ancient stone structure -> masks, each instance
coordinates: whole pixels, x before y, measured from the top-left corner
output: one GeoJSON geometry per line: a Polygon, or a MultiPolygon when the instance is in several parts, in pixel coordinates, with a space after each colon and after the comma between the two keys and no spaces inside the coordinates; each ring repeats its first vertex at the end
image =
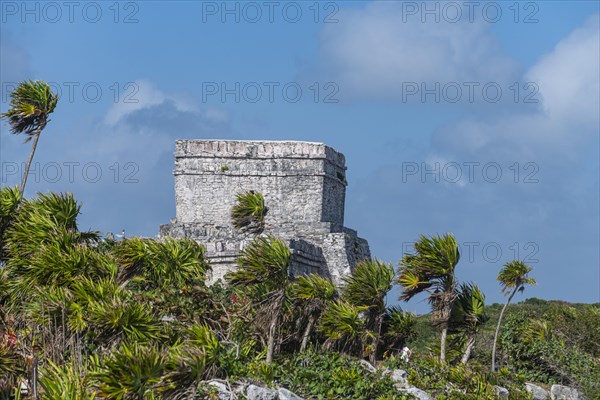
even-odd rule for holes
{"type": "Polygon", "coordinates": [[[181,140],[176,142],[175,171],[176,219],[169,224],[161,226],[160,236],[191,237],[206,246],[207,256],[213,268],[212,282],[216,280],[235,267],[235,261],[241,248],[255,236],[238,232],[231,223],[231,210],[235,203],[237,194],[253,190],[263,194],[268,211],[264,233],[283,239],[289,244],[293,255],[292,274],[319,273],[329,277],[339,285],[342,277],[350,273],[357,261],[370,257],[368,243],[357,236],[356,232],[343,226],[346,179],[345,159],[342,154],[321,143],[277,141],[181,140]]]}

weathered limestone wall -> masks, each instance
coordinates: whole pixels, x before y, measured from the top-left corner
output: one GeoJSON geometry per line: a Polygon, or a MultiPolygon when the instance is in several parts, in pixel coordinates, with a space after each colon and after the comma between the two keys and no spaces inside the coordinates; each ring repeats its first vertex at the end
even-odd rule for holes
{"type": "Polygon", "coordinates": [[[306,142],[195,140],[181,140],[176,143],[175,162],[176,222],[161,227],[161,235],[193,238],[206,246],[209,259],[213,267],[213,282],[234,267],[239,250],[252,238],[236,231],[231,224],[230,215],[237,194],[252,190],[262,193],[268,210],[265,232],[288,241],[294,256],[293,273],[300,274],[315,272],[330,276],[337,282],[352,269],[357,260],[370,257],[367,241],[357,237],[356,232],[343,227],[346,179],[345,157],[324,144],[306,142]]]}

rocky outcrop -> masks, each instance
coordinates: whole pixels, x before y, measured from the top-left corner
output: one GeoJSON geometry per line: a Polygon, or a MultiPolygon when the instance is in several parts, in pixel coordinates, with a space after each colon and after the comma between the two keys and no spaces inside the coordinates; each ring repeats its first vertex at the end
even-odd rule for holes
{"type": "Polygon", "coordinates": [[[429,396],[429,394],[419,388],[413,387],[403,389],[399,389],[399,391],[405,393],[413,395],[416,399],[421,400],[434,400],[433,398],[429,396]]]}
{"type": "Polygon", "coordinates": [[[395,382],[394,385],[397,389],[408,388],[410,387],[408,380],[408,374],[405,370],[399,369],[390,370],[385,368],[382,372],[382,376],[387,376],[395,382]]]}
{"type": "Polygon", "coordinates": [[[509,392],[506,388],[498,386],[494,386],[494,389],[496,394],[496,398],[499,400],[508,400],[509,398],[509,392]]]}
{"type": "Polygon", "coordinates": [[[229,386],[222,382],[217,380],[213,380],[208,382],[207,381],[207,385],[212,388],[216,392],[217,400],[235,400],[236,398],[235,394],[230,390],[229,386]]]}
{"type": "Polygon", "coordinates": [[[267,388],[262,387],[252,384],[246,388],[245,395],[248,400],[279,400],[280,398],[279,394],[277,391],[267,388]]]}
{"type": "Polygon", "coordinates": [[[552,385],[550,395],[551,400],[582,400],[583,398],[576,389],[565,386],[559,385],[552,385]]]}
{"type": "Polygon", "coordinates": [[[245,382],[239,382],[236,384],[230,385],[228,381],[212,380],[205,383],[215,392],[216,399],[221,400],[236,400],[240,399],[255,400],[304,400],[303,398],[284,388],[272,389],[256,385],[256,384],[245,382]]]}
{"type": "Polygon", "coordinates": [[[303,399],[295,394],[288,390],[283,388],[279,388],[278,391],[279,396],[279,400],[303,400],[303,399]]]}
{"type": "Polygon", "coordinates": [[[549,399],[550,395],[546,390],[538,386],[531,383],[525,383],[525,388],[527,392],[533,395],[532,400],[545,400],[549,399]]]}
{"type": "Polygon", "coordinates": [[[376,373],[377,371],[377,370],[372,364],[365,360],[360,360],[360,365],[367,371],[371,373],[376,373]]]}
{"type": "Polygon", "coordinates": [[[409,384],[409,376],[408,372],[402,369],[397,369],[391,370],[387,369],[383,369],[381,372],[382,376],[387,377],[394,381],[394,387],[400,392],[410,394],[417,399],[422,400],[434,400],[428,393],[421,389],[416,387],[409,384]]]}

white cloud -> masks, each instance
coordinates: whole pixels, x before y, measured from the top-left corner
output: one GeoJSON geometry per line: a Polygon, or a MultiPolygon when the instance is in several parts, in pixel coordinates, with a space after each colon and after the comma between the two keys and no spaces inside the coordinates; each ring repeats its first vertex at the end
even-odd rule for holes
{"type": "Polygon", "coordinates": [[[599,23],[600,15],[596,14],[588,19],[582,27],[575,30],[567,37],[557,44],[553,52],[542,58],[527,74],[528,80],[538,83],[543,101],[543,108],[546,115],[555,120],[592,123],[597,123],[599,110],[600,74],[600,35],[599,23]]]}
{"type": "Polygon", "coordinates": [[[434,140],[434,146],[438,152],[454,154],[477,154],[481,156],[512,157],[525,157],[550,160],[557,154],[567,157],[577,157],[580,150],[589,144],[589,140],[597,140],[600,115],[600,79],[599,72],[600,46],[598,14],[588,19],[583,26],[575,30],[557,44],[553,51],[540,59],[525,75],[525,80],[535,82],[539,88],[540,107],[530,109],[525,112],[517,110],[511,113],[481,119],[473,117],[466,118],[449,127],[439,130],[434,140]]]}
{"type": "Polygon", "coordinates": [[[154,86],[150,81],[144,80],[137,80],[134,82],[135,88],[135,92],[131,95],[132,101],[128,102],[121,101],[115,104],[109,109],[105,118],[105,123],[110,126],[114,126],[126,116],[137,111],[159,105],[167,101],[172,101],[178,111],[193,111],[194,109],[191,105],[180,96],[166,94],[154,86]]]}
{"type": "Polygon", "coordinates": [[[374,2],[361,9],[348,9],[341,12],[339,23],[327,25],[322,34],[321,57],[325,67],[339,82],[340,87],[358,96],[398,97],[404,82],[484,82],[510,82],[519,71],[519,64],[502,53],[501,47],[488,30],[489,25],[482,21],[469,22],[465,20],[454,23],[434,21],[423,23],[417,18],[403,19],[402,2],[374,2]]]}
{"type": "Polygon", "coordinates": [[[428,150],[423,151],[422,156],[431,170],[436,162],[442,166],[454,162],[464,166],[466,162],[480,162],[474,171],[473,183],[465,182],[467,168],[463,167],[462,179],[456,183],[446,182],[454,176],[452,171],[438,173],[442,180],[437,183],[431,174],[425,183],[419,173],[402,180],[405,160],[400,157],[396,165],[382,166],[357,185],[365,196],[358,204],[350,198],[347,205],[348,214],[357,216],[361,233],[370,239],[374,253],[384,257],[397,257],[398,243],[418,237],[420,233],[454,232],[460,243],[472,242],[479,244],[474,262],[469,262],[464,251],[460,269],[468,279],[477,280],[483,290],[491,294],[490,301],[501,301],[494,282],[501,264],[513,258],[537,259],[539,263],[528,262],[536,269],[540,285],[536,296],[574,301],[596,301],[598,274],[598,154],[600,114],[598,93],[600,86],[599,67],[600,31],[597,13],[562,40],[523,75],[539,85],[541,103],[536,107],[525,107],[521,104],[505,108],[495,115],[474,113],[438,129],[428,150]],[[503,251],[501,261],[495,264],[484,257],[483,245],[497,243],[503,251]],[[492,183],[484,177],[496,176],[494,169],[484,176],[482,167],[487,163],[497,163],[502,171],[501,181],[492,183]],[[556,279],[565,269],[566,265],[572,276],[582,276],[586,279],[556,279]],[[565,288],[558,295],[553,288],[559,283],[565,288]],[[370,213],[359,213],[368,205],[370,213]]]}

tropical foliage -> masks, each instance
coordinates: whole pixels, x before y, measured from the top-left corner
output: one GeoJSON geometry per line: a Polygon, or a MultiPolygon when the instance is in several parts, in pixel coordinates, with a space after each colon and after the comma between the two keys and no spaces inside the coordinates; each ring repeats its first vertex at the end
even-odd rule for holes
{"type": "Polygon", "coordinates": [[[478,286],[472,283],[466,283],[461,285],[456,305],[453,310],[451,321],[455,329],[463,333],[466,341],[465,348],[461,361],[462,364],[466,364],[469,359],[475,343],[476,337],[480,329],[489,319],[485,309],[485,296],[478,286]]]}
{"type": "Polygon", "coordinates": [[[0,114],[0,118],[7,118],[10,126],[10,132],[17,135],[22,134],[26,135],[25,143],[33,139],[32,148],[23,175],[20,191],[21,196],[23,195],[31,163],[36,150],[38,141],[41,133],[49,121],[49,115],[53,113],[58,101],[58,96],[52,92],[50,87],[47,83],[40,81],[28,81],[20,83],[14,91],[9,94],[11,99],[8,111],[3,114],[0,114]]]}
{"type": "Polygon", "coordinates": [[[330,279],[314,274],[310,274],[303,276],[299,276],[294,283],[292,289],[294,298],[302,311],[301,313],[307,315],[307,320],[306,327],[301,339],[300,353],[306,349],[315,325],[319,320],[322,313],[328,302],[334,300],[338,295],[336,287],[330,279]]]}
{"type": "Polygon", "coordinates": [[[365,307],[365,326],[372,339],[367,352],[372,363],[375,363],[377,356],[383,321],[386,314],[386,308],[385,297],[392,288],[394,276],[394,271],[391,265],[386,264],[376,260],[364,260],[357,264],[352,274],[344,279],[345,284],[342,289],[342,297],[351,304],[358,307],[365,307]]]}
{"type": "MultiPolygon", "coordinates": [[[[600,388],[597,384],[600,380],[600,345],[597,339],[597,333],[600,329],[600,304],[577,304],[554,301],[547,301],[533,298],[520,303],[510,304],[500,331],[497,350],[497,372],[491,373],[489,369],[489,362],[491,355],[497,320],[505,304],[486,305],[486,313],[489,317],[489,321],[480,326],[475,344],[467,365],[470,369],[479,371],[490,376],[499,376],[505,369],[514,377],[548,388],[552,384],[563,384],[577,388],[589,399],[596,399],[600,394],[600,388]]],[[[415,328],[417,334],[407,343],[416,355],[435,355],[440,349],[430,345],[437,340],[437,332],[430,324],[430,314],[417,317],[415,328]]],[[[464,333],[453,330],[450,336],[449,361],[459,364],[465,349],[465,341],[457,339],[464,337],[464,333]]]]}
{"type": "Polygon", "coordinates": [[[228,281],[232,286],[256,288],[264,293],[257,297],[256,303],[259,313],[256,320],[259,326],[264,319],[267,332],[267,345],[266,362],[272,362],[274,353],[277,326],[287,298],[288,288],[291,283],[290,269],[291,255],[290,249],[281,240],[269,236],[257,238],[243,249],[238,260],[239,268],[227,276],[228,281]]]}
{"type": "Polygon", "coordinates": [[[247,192],[241,193],[236,196],[236,202],[231,212],[231,218],[234,227],[243,232],[258,234],[263,232],[265,225],[265,217],[268,210],[265,205],[265,201],[262,194],[254,191],[249,191],[247,192]]]}
{"type": "MultiPolygon", "coordinates": [[[[0,398],[81,399],[194,399],[217,398],[207,381],[242,382],[248,378],[267,386],[283,386],[304,397],[320,399],[407,399],[411,396],[398,390],[385,367],[409,370],[409,382],[423,388],[439,399],[493,399],[496,384],[510,389],[512,398],[526,399],[522,384],[527,379],[542,383],[566,382],[580,389],[592,398],[597,389],[600,350],[594,332],[598,332],[598,307],[563,308],[527,313],[511,312],[499,334],[500,370],[492,373],[487,367],[492,347],[493,327],[486,323],[489,314],[495,321],[501,306],[485,307],[485,296],[474,283],[459,284],[453,274],[458,258],[450,236],[419,240],[414,258],[405,256],[399,272],[404,297],[411,297],[420,291],[430,293],[433,314],[419,317],[386,302],[395,281],[392,266],[377,260],[362,260],[338,287],[327,277],[313,274],[293,276],[292,252],[284,241],[268,235],[253,238],[241,252],[236,269],[226,276],[227,284],[206,285],[210,270],[203,246],[191,240],[167,238],[155,239],[134,237],[118,241],[104,239],[96,232],[79,231],[78,218],[81,207],[70,194],[39,194],[35,199],[22,199],[15,188],[0,189],[3,257],[0,269],[0,398]],[[454,287],[451,310],[447,322],[449,336],[446,362],[440,362],[428,354],[439,354],[439,339],[433,340],[431,322],[439,326],[442,295],[434,291],[454,287]],[[414,356],[408,364],[398,356],[404,345],[412,347],[414,356]],[[379,369],[365,369],[365,358],[379,369]],[[411,286],[412,273],[420,280],[411,286]]],[[[530,282],[527,277],[510,288],[530,282]]]]}
{"type": "Polygon", "coordinates": [[[600,359],[597,348],[597,335],[595,339],[585,335],[600,331],[600,305],[580,305],[576,307],[566,304],[550,303],[540,307],[520,307],[508,314],[500,334],[499,343],[502,353],[502,362],[515,368],[529,380],[549,384],[564,384],[577,388],[590,399],[600,398],[600,359]]]}
{"type": "Polygon", "coordinates": [[[441,328],[440,361],[446,361],[446,340],[451,315],[454,304],[458,296],[457,291],[457,280],[455,276],[455,268],[459,261],[460,255],[456,240],[450,233],[442,236],[433,236],[429,238],[422,235],[414,245],[415,254],[405,254],[402,259],[397,280],[402,289],[401,300],[409,300],[419,293],[427,292],[433,315],[433,323],[441,328]]]}
{"type": "Polygon", "coordinates": [[[499,273],[497,280],[501,283],[503,294],[510,294],[498,318],[492,351],[492,361],[491,368],[493,372],[496,367],[496,347],[501,324],[505,312],[512,299],[517,292],[523,292],[525,288],[525,285],[535,285],[536,281],[527,275],[533,270],[521,261],[514,260],[506,264],[499,273]]]}

